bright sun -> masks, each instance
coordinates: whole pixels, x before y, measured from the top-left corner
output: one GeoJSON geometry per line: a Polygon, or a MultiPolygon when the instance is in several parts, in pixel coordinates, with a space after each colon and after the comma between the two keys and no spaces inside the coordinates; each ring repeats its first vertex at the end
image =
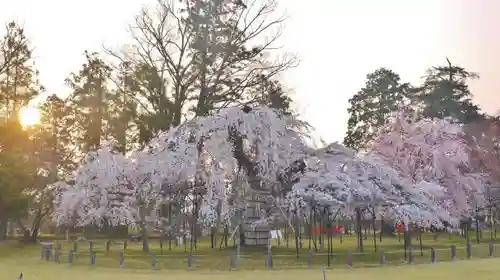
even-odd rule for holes
{"type": "Polygon", "coordinates": [[[34,107],[26,107],[21,109],[20,114],[20,121],[22,125],[22,126],[27,127],[39,124],[40,122],[40,113],[38,109],[34,107]]]}

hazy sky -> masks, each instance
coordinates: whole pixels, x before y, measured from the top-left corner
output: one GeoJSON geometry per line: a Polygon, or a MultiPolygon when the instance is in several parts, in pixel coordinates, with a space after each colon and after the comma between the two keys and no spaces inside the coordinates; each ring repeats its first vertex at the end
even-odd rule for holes
{"type": "MultiPolygon", "coordinates": [[[[282,42],[286,51],[297,52],[302,60],[300,66],[284,76],[288,85],[295,88],[298,112],[317,129],[317,134],[328,141],[342,140],[345,131],[347,101],[364,83],[365,75],[379,67],[388,67],[399,73],[405,81],[418,82],[427,67],[437,63],[444,63],[447,56],[452,61],[480,74],[482,79],[472,84],[476,99],[484,110],[491,113],[500,109],[500,78],[500,17],[500,1],[495,0],[309,0],[281,0],[281,9],[290,17],[282,42]]],[[[72,0],[0,0],[0,22],[16,19],[23,23],[36,49],[37,65],[41,72],[42,83],[51,91],[61,91],[64,79],[70,71],[76,71],[83,61],[83,50],[99,50],[102,43],[115,47],[127,40],[126,26],[143,5],[155,0],[88,0],[84,1],[72,0]]]]}

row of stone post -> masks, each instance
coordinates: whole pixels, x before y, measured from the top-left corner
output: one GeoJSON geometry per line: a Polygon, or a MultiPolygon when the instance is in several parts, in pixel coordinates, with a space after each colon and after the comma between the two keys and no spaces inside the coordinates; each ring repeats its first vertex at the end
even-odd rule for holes
{"type": "MultiPolygon", "coordinates": [[[[57,263],[61,263],[61,247],[59,244],[54,250],[52,245],[43,245],[41,249],[41,259],[48,261],[53,260],[57,263]]],[[[237,269],[240,257],[236,249],[231,252],[229,263],[232,270],[237,269]]],[[[265,266],[269,269],[273,269],[273,255],[271,250],[269,249],[266,257],[265,266]]],[[[121,268],[125,267],[125,256],[123,251],[120,251],[118,258],[119,265],[121,268]]],[[[450,249],[451,261],[456,261],[457,251],[456,245],[452,245],[450,249]]],[[[353,254],[351,250],[347,254],[347,266],[352,269],[353,266],[353,254]]],[[[92,250],[89,255],[89,261],[91,266],[96,265],[96,253],[92,250]]],[[[410,264],[414,263],[414,251],[411,246],[407,248],[409,253],[408,262],[410,264]]],[[[380,249],[380,265],[385,265],[387,261],[384,249],[380,249]]],[[[68,262],[72,265],[75,253],[74,249],[70,249],[67,254],[68,262]]],[[[151,253],[151,265],[153,270],[157,269],[157,256],[151,253]]],[[[194,259],[192,254],[187,255],[187,264],[189,269],[193,268],[194,259]]],[[[313,257],[314,255],[310,250],[307,258],[308,267],[313,268],[313,257]]],[[[466,245],[466,258],[469,259],[472,257],[472,247],[470,243],[466,245]]],[[[436,263],[437,254],[435,248],[431,248],[431,263],[436,263]]],[[[494,257],[494,243],[489,243],[489,256],[494,257]]]]}

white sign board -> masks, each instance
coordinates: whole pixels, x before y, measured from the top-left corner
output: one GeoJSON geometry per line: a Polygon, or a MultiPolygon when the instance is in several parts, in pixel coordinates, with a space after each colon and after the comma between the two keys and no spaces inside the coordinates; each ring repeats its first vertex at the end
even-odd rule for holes
{"type": "Polygon", "coordinates": [[[181,245],[185,244],[183,243],[184,239],[183,236],[177,236],[176,238],[177,240],[177,244],[181,245]]]}
{"type": "Polygon", "coordinates": [[[282,234],[280,230],[271,230],[270,233],[272,239],[275,239],[282,238],[282,234]]]}

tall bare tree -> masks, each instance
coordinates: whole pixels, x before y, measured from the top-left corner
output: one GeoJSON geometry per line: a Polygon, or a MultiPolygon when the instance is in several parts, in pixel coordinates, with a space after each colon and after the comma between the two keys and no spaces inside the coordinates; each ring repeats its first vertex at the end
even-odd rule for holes
{"type": "Polygon", "coordinates": [[[134,43],[119,51],[106,50],[123,65],[128,65],[131,76],[128,93],[138,104],[137,114],[148,120],[143,123],[149,125],[151,134],[181,123],[186,116],[202,116],[225,107],[259,102],[263,100],[260,95],[251,90],[261,84],[263,80],[270,80],[279,73],[297,64],[297,57],[286,54],[275,55],[278,48],[276,44],[283,27],[284,17],[273,18],[277,3],[273,0],[259,1],[197,0],[167,1],[159,0],[154,9],[144,8],[135,19],[135,23],[130,29],[134,43]],[[155,116],[161,116],[160,120],[155,116]]]}

